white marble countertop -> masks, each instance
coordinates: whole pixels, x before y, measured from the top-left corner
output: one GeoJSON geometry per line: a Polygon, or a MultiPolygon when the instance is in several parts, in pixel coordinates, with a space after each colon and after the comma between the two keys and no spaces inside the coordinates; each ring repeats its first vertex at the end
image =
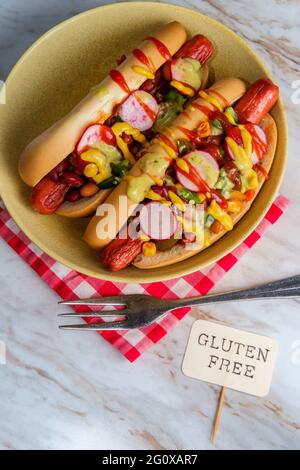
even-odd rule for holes
{"type": "MultiPolygon", "coordinates": [[[[215,447],[225,449],[300,449],[300,354],[294,350],[300,340],[300,306],[297,300],[258,303],[206,306],[202,313],[196,309],[160,343],[132,365],[96,334],[63,334],[57,330],[57,296],[0,240],[1,255],[0,276],[0,339],[7,344],[7,365],[0,365],[0,449],[210,449],[215,447]],[[227,391],[216,447],[208,441],[219,388],[191,380],[181,375],[180,366],[190,327],[195,318],[201,317],[219,320],[234,326],[277,338],[281,346],[270,393],[267,398],[260,399],[232,391],[227,391]]],[[[259,52],[271,69],[284,97],[289,119],[289,162],[281,192],[293,200],[293,204],[286,214],[255,247],[250,254],[246,255],[218,286],[218,290],[234,288],[299,273],[300,253],[299,222],[300,218],[299,195],[300,173],[299,144],[300,106],[292,103],[292,81],[299,79],[300,70],[299,33],[300,3],[295,0],[282,2],[274,0],[212,1],[187,0],[172,2],[200,10],[222,21],[241,35],[259,52]]],[[[106,2],[95,0],[28,0],[1,0],[0,21],[0,79],[4,79],[17,59],[30,44],[51,26],[79,12],[106,2]]]]}

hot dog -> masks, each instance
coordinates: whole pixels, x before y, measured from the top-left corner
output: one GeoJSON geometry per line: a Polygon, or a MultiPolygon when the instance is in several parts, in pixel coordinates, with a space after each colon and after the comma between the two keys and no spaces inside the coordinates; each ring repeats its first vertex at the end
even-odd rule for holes
{"type": "Polygon", "coordinates": [[[179,79],[173,83],[168,83],[161,73],[160,67],[178,51],[186,39],[186,33],[181,23],[173,22],[165,26],[152,37],[148,38],[124,61],[66,116],[30,143],[20,157],[19,172],[23,180],[34,188],[30,200],[33,208],[42,214],[50,214],[54,212],[69,217],[82,217],[93,213],[134,162],[135,153],[140,150],[141,145],[146,143],[152,128],[164,125],[168,114],[174,118],[188,95],[196,92],[190,84],[180,81],[180,74],[193,82],[200,80],[199,89],[207,79],[207,66],[200,67],[212,54],[213,46],[206,38],[197,36],[197,41],[190,40],[185,45],[184,57],[192,71],[188,76],[185,67],[177,70],[179,79]],[[198,59],[189,58],[189,49],[193,56],[198,49],[198,59]],[[155,83],[149,93],[149,82],[155,83]],[[166,111],[162,108],[169,107],[166,111]]]}
{"type": "MultiPolygon", "coordinates": [[[[232,229],[250,208],[254,200],[268,176],[276,150],[277,136],[277,129],[275,121],[268,112],[275,103],[278,97],[279,90],[270,80],[262,79],[252,85],[234,108],[238,117],[243,116],[244,125],[240,129],[247,129],[252,136],[252,152],[250,157],[253,163],[258,162],[252,166],[258,179],[251,189],[241,190],[241,188],[237,191],[233,185],[229,191],[226,211],[210,210],[211,205],[204,211],[207,215],[206,222],[210,214],[214,214],[214,220],[209,220],[210,226],[205,228],[204,243],[194,249],[188,249],[187,243],[178,242],[168,249],[158,251],[152,256],[146,256],[142,252],[132,261],[134,266],[141,269],[152,269],[169,265],[186,259],[200,252],[220,239],[227,231],[232,229]],[[260,139],[265,141],[259,146],[255,145],[260,139]],[[246,116],[249,121],[244,121],[246,116]]],[[[239,143],[244,149],[247,141],[239,142],[238,132],[232,132],[228,129],[226,140],[234,137],[234,141],[239,143]]],[[[233,158],[230,150],[225,158],[233,158]]],[[[238,160],[233,163],[238,165],[239,157],[235,156],[238,160]]],[[[234,145],[235,151],[239,148],[234,145]]]]}
{"type": "MultiPolygon", "coordinates": [[[[200,138],[195,128],[178,126],[189,138],[192,148],[187,149],[185,153],[175,160],[176,177],[173,176],[173,184],[168,183],[158,189],[153,185],[137,215],[139,231],[117,246],[117,240],[112,240],[102,251],[101,261],[110,270],[120,270],[131,264],[140,269],[151,269],[176,263],[195,255],[222,237],[228,230],[232,230],[235,225],[248,210],[268,175],[276,149],[277,131],[275,121],[268,113],[271,107],[270,103],[275,103],[279,93],[278,87],[270,82],[263,79],[253,84],[233,108],[229,106],[223,113],[220,104],[222,94],[217,90],[218,103],[210,100],[211,95],[201,92],[202,96],[211,104],[218,105],[210,117],[210,130],[206,138],[200,138]],[[199,225],[188,215],[197,213],[202,208],[204,225],[199,225]],[[170,210],[163,209],[163,219],[155,218],[158,209],[170,203],[174,204],[170,210]],[[239,113],[246,112],[249,120],[239,124],[239,113]],[[178,227],[176,220],[179,206],[180,210],[179,237],[177,237],[178,227]],[[166,229],[165,222],[168,211],[172,221],[166,229]],[[217,133],[220,140],[212,142],[217,133]],[[130,244],[132,257],[127,248],[130,244]],[[140,253],[136,256],[133,247],[140,253]],[[154,198],[152,192],[158,193],[154,198]],[[153,217],[153,207],[156,211],[153,217]],[[149,225],[149,212],[151,216],[149,225]]],[[[202,133],[206,126],[202,122],[198,128],[202,133]]],[[[177,145],[177,155],[181,152],[177,145]]]]}
{"type": "MultiPolygon", "coordinates": [[[[222,109],[239,99],[244,93],[246,89],[245,85],[241,80],[234,78],[227,78],[217,82],[201,96],[197,96],[175,121],[166,129],[161,132],[151,143],[147,149],[146,155],[156,155],[161,162],[160,169],[155,175],[162,179],[166,170],[172,161],[173,157],[177,155],[177,145],[178,139],[186,139],[188,133],[192,134],[194,130],[203,122],[207,121],[215,111],[215,102],[222,109]]],[[[149,177],[148,181],[151,187],[155,183],[149,176],[149,169],[145,172],[145,165],[147,168],[147,162],[144,157],[137,162],[129,173],[129,179],[123,180],[115,190],[110,194],[106,200],[106,204],[111,204],[115,209],[115,213],[110,215],[114,218],[112,225],[115,223],[115,215],[118,222],[115,228],[115,232],[110,231],[109,236],[98,237],[99,222],[104,218],[96,215],[92,218],[84,234],[83,238],[92,248],[99,249],[108,245],[126,223],[128,219],[145,196],[142,194],[141,198],[134,197],[134,192],[137,187],[138,178],[142,178],[145,173],[147,173],[146,178],[149,177]],[[124,210],[119,206],[120,196],[127,197],[127,210],[124,210]]]]}

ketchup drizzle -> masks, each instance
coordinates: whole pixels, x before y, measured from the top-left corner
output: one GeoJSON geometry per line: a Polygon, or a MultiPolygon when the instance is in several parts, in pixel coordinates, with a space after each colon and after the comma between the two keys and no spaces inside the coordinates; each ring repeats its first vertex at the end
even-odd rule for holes
{"type": "Polygon", "coordinates": [[[170,148],[176,152],[178,151],[176,144],[167,136],[164,134],[159,133],[159,138],[163,141],[165,145],[169,146],[170,148]]]}
{"type": "Polygon", "coordinates": [[[144,52],[139,49],[134,49],[132,52],[132,53],[137,60],[147,67],[150,71],[154,72],[154,67],[152,63],[151,63],[149,59],[144,53],[144,52]]]}
{"type": "Polygon", "coordinates": [[[197,103],[192,103],[192,106],[199,110],[200,111],[207,116],[208,119],[211,120],[215,113],[215,110],[212,110],[203,105],[201,105],[197,103]]]}
{"type": "Polygon", "coordinates": [[[153,122],[155,121],[157,116],[156,113],[142,100],[136,93],[135,98],[139,104],[143,109],[148,116],[153,122]]]}
{"type": "Polygon", "coordinates": [[[147,37],[146,40],[149,40],[153,42],[157,48],[160,54],[165,60],[170,61],[172,58],[172,56],[169,50],[161,41],[154,37],[150,36],[151,37],[147,37]]]}
{"type": "Polygon", "coordinates": [[[125,93],[130,94],[130,90],[126,81],[121,72],[115,69],[114,69],[110,71],[110,76],[115,83],[117,83],[119,86],[125,93]]]}

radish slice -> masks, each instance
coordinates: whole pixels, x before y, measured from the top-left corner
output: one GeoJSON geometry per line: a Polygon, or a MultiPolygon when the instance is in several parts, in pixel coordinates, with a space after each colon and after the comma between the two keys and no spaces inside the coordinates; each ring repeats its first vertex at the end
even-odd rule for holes
{"type": "Polygon", "coordinates": [[[102,141],[112,146],[116,145],[116,139],[114,134],[112,130],[107,126],[100,124],[96,124],[88,127],[83,134],[78,143],[76,147],[76,153],[80,154],[89,147],[91,147],[97,142],[102,141]]]}
{"type": "Polygon", "coordinates": [[[217,162],[209,153],[204,151],[199,150],[191,152],[183,157],[186,160],[193,166],[204,181],[212,188],[218,180],[219,176],[219,166],[217,162]]]}
{"type": "Polygon", "coordinates": [[[179,182],[179,183],[187,189],[191,191],[195,192],[199,191],[199,188],[187,177],[185,173],[184,173],[179,169],[177,167],[176,171],[176,175],[179,182]]]}
{"type": "MultiPolygon", "coordinates": [[[[254,129],[254,136],[256,133],[258,140],[262,142],[263,146],[265,146],[266,149],[267,147],[267,137],[264,131],[260,126],[256,125],[252,125],[252,129],[254,129]]],[[[256,164],[263,158],[264,152],[263,150],[259,152],[256,152],[254,149],[251,155],[251,159],[254,165],[255,164],[256,164]]],[[[256,150],[260,150],[262,149],[258,149],[256,150]]]]}
{"type": "Polygon", "coordinates": [[[119,114],[122,120],[130,124],[132,127],[141,131],[146,131],[152,127],[157,117],[158,111],[158,104],[155,98],[151,94],[146,92],[142,90],[137,90],[131,94],[121,106],[119,114]]]}
{"type": "Polygon", "coordinates": [[[251,160],[253,164],[253,165],[257,164],[260,160],[256,152],[254,151],[253,151],[250,158],[251,158],[251,160]]]}
{"type": "Polygon", "coordinates": [[[195,90],[199,89],[201,85],[201,80],[202,74],[201,69],[201,65],[199,61],[195,59],[186,57],[187,58],[179,58],[172,61],[170,66],[172,79],[189,85],[195,90]]]}
{"type": "Polygon", "coordinates": [[[267,145],[268,141],[267,142],[267,137],[263,129],[258,125],[253,125],[253,127],[259,139],[266,145],[267,145]]]}
{"type": "Polygon", "coordinates": [[[143,206],[140,213],[140,226],[142,231],[152,239],[157,240],[163,240],[168,239],[174,235],[177,230],[178,226],[178,222],[175,215],[174,211],[167,206],[158,202],[152,202],[148,204],[143,206]]]}

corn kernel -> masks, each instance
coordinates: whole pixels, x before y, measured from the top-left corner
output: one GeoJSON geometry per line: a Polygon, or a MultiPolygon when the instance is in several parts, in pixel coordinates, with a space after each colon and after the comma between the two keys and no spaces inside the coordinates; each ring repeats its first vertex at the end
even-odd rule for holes
{"type": "Polygon", "coordinates": [[[189,173],[189,167],[187,163],[184,159],[180,158],[177,158],[176,161],[176,165],[182,170],[187,173],[189,173]]]}
{"type": "Polygon", "coordinates": [[[208,191],[205,195],[207,199],[211,199],[211,195],[208,191]]]}
{"type": "Polygon", "coordinates": [[[143,245],[143,254],[146,256],[154,256],[156,253],[156,246],[154,242],[145,242],[143,245]]]}

